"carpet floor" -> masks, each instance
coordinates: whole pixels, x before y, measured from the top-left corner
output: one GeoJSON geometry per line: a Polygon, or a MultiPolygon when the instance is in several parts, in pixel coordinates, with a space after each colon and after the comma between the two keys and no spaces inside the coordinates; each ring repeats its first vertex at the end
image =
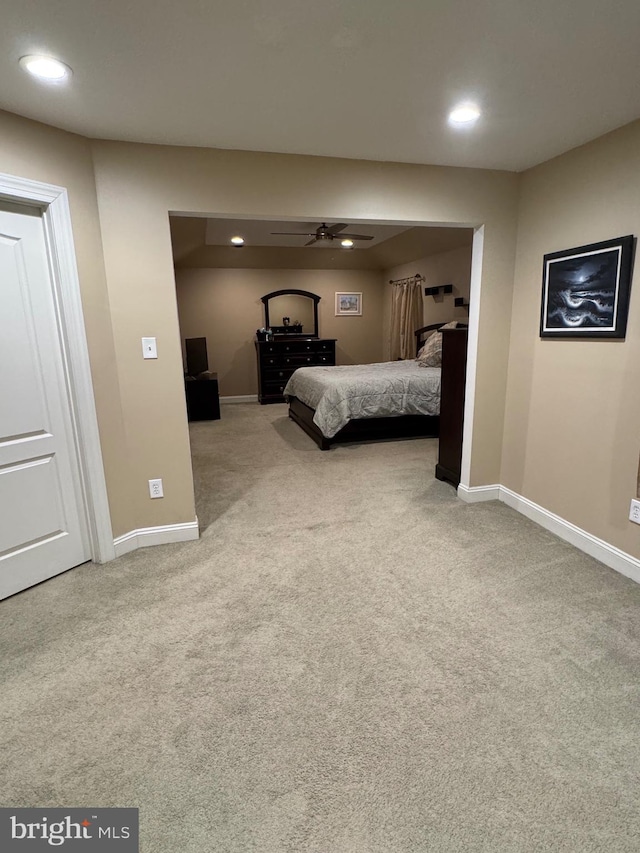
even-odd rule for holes
{"type": "Polygon", "coordinates": [[[437,442],[429,439],[343,446],[324,453],[286,417],[285,406],[224,405],[220,421],[190,426],[201,540],[140,550],[100,567],[88,564],[0,603],[0,806],[134,806],[139,808],[143,853],[401,853],[435,851],[638,851],[640,847],[640,588],[498,502],[464,505],[449,486],[433,479],[437,442]]]}

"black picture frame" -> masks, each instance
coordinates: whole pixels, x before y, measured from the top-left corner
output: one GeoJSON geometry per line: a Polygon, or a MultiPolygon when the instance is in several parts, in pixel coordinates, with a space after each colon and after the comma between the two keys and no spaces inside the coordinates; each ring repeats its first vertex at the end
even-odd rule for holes
{"type": "Polygon", "coordinates": [[[540,338],[557,338],[624,339],[626,332],[635,241],[633,234],[622,237],[544,255],[540,338]]]}

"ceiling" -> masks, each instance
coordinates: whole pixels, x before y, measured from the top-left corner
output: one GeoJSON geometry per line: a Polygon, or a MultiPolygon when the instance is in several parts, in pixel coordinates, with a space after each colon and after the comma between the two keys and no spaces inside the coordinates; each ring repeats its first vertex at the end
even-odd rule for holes
{"type": "Polygon", "coordinates": [[[0,38],[0,108],[95,138],[405,162],[522,170],[640,117],[639,0],[430,0],[271,0],[178,0],[28,0],[8,0],[3,5],[0,38]],[[19,56],[35,52],[57,56],[71,66],[75,73],[67,85],[42,85],[27,76],[18,65],[19,56]],[[484,112],[474,127],[455,131],[446,122],[447,113],[457,101],[475,99],[484,112]]]}
{"type": "Polygon", "coordinates": [[[355,233],[375,235],[373,240],[357,242],[352,249],[342,249],[339,240],[305,247],[306,237],[273,237],[272,231],[314,231],[319,223],[263,220],[239,220],[171,215],[170,223],[175,266],[179,268],[311,269],[385,270],[464,246],[471,246],[474,230],[467,228],[393,226],[370,225],[365,223],[349,224],[345,230],[355,233]],[[230,245],[230,237],[241,234],[245,239],[245,245],[239,248],[230,245]]]}
{"type": "MultiPolygon", "coordinates": [[[[274,246],[303,248],[321,224],[331,225],[340,223],[325,223],[305,221],[276,221],[236,219],[208,218],[205,227],[205,243],[209,245],[227,246],[234,235],[243,236],[246,246],[274,246]],[[273,232],[291,232],[286,234],[273,232]]],[[[339,230],[335,240],[319,241],[307,248],[326,250],[341,249],[340,242],[343,233],[348,233],[372,237],[371,240],[354,241],[354,248],[369,250],[392,237],[408,230],[411,226],[363,225],[341,223],[346,226],[339,230]]]]}

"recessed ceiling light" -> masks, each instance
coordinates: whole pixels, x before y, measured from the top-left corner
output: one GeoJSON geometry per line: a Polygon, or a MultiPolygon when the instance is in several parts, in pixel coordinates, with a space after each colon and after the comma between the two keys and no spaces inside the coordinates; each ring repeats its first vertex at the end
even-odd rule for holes
{"type": "Polygon", "coordinates": [[[22,67],[32,75],[41,80],[52,82],[59,82],[71,76],[72,70],[68,65],[54,58],[40,55],[28,55],[20,58],[19,63],[22,67]]]}
{"type": "Polygon", "coordinates": [[[242,246],[244,243],[244,238],[240,236],[235,236],[231,238],[231,243],[235,245],[236,246],[242,246]]]}
{"type": "Polygon", "coordinates": [[[462,103],[455,107],[449,114],[449,121],[454,124],[470,124],[476,121],[480,117],[481,112],[477,105],[470,103],[462,103]]]}
{"type": "Polygon", "coordinates": [[[343,239],[341,242],[342,247],[346,248],[350,248],[354,246],[353,240],[349,239],[343,239]]]}

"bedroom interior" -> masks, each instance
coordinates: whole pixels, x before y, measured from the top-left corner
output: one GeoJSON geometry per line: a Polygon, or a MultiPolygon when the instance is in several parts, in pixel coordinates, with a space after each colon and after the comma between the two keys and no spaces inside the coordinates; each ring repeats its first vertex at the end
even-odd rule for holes
{"type": "Polygon", "coordinates": [[[217,219],[171,216],[170,223],[181,339],[206,336],[211,364],[219,375],[221,397],[255,398],[258,393],[254,335],[265,324],[263,298],[267,293],[287,289],[303,290],[319,295],[319,334],[326,339],[336,339],[336,364],[362,363],[392,360],[389,344],[391,303],[388,280],[420,273],[425,279],[423,287],[452,284],[454,294],[424,297],[424,315],[416,327],[430,323],[469,319],[468,308],[454,306],[455,296],[469,298],[472,230],[468,228],[427,228],[398,226],[383,228],[376,223],[370,230],[381,235],[361,249],[302,247],[303,239],[273,237],[270,232],[299,224],[290,222],[217,219]],[[363,317],[335,317],[334,300],[336,291],[362,291],[365,310],[363,317]],[[242,231],[247,239],[241,249],[229,246],[230,237],[242,231]]]}
{"type": "MultiPolygon", "coordinates": [[[[9,0],[0,37],[0,196],[4,214],[39,220],[56,301],[64,394],[71,407],[67,446],[78,451],[77,505],[85,499],[91,561],[0,602],[0,795],[10,806],[131,806],[140,809],[142,850],[304,851],[549,850],[636,852],[640,835],[638,714],[640,530],[629,501],[640,505],[640,306],[634,269],[611,339],[550,332],[582,322],[576,301],[589,299],[592,324],[611,317],[619,283],[594,291],[601,272],[574,264],[577,250],[636,239],[640,228],[640,65],[636,60],[640,5],[629,0],[508,3],[391,4],[378,0],[332,4],[196,2],[20,3],[9,0]],[[432,324],[468,317],[464,418],[458,490],[432,476],[440,460],[437,440],[340,443],[324,454],[287,415],[286,405],[259,405],[254,333],[263,326],[261,297],[284,287],[318,294],[321,339],[336,341],[337,367],[392,360],[390,282],[418,272],[439,290],[424,297],[432,324]],[[447,292],[449,274],[427,275],[454,246],[424,257],[424,269],[401,257],[374,269],[355,266],[360,248],[340,249],[340,266],[324,269],[335,246],[291,246],[291,264],[271,264],[278,246],[257,248],[206,245],[206,219],[278,223],[308,240],[339,222],[368,237],[370,227],[468,228],[473,242],[468,296],[447,292]],[[185,336],[204,339],[220,397],[253,401],[221,404],[219,420],[187,423],[185,336]],[[26,52],[55,51],[69,64],[66,82],[44,88],[24,71],[26,52]],[[354,295],[343,316],[335,313],[336,293],[354,295]],[[464,129],[455,124],[459,106],[476,115],[464,129]],[[561,257],[566,281],[544,268],[561,257]]],[[[23,451],[49,426],[7,431],[6,407],[0,407],[0,571],[12,563],[16,490],[6,491],[16,431],[23,451]]],[[[17,376],[10,331],[0,336],[0,381],[17,376]]],[[[23,250],[8,226],[0,239],[2,258],[23,250]]],[[[1,395],[17,412],[24,392],[1,395]]],[[[25,476],[55,468],[39,458],[25,476]]],[[[19,523],[41,521],[33,503],[19,523]]]]}
{"type": "MultiPolygon", "coordinates": [[[[343,441],[382,440],[439,435],[440,347],[426,370],[413,368],[428,366],[415,358],[428,337],[444,324],[431,322],[439,313],[455,325],[467,326],[471,268],[472,233],[471,229],[387,227],[360,222],[355,229],[343,222],[315,227],[309,223],[188,218],[170,217],[176,281],[178,310],[183,346],[197,332],[218,355],[223,402],[288,403],[288,415],[324,450],[343,441]],[[353,385],[341,406],[349,408],[349,397],[358,407],[331,429],[319,426],[320,411],[303,390],[296,392],[287,386],[298,377],[297,367],[341,365],[338,371],[326,371],[327,380],[339,377],[353,385]],[[250,389],[258,395],[235,395],[240,389],[221,365],[236,361],[240,352],[249,350],[255,346],[250,389]],[[337,303],[341,286],[357,291],[357,317],[341,318],[337,303]],[[257,284],[279,280],[280,288],[250,301],[245,285],[253,279],[257,284]],[[326,267],[314,277],[326,298],[300,287],[314,275],[306,266],[326,267]],[[365,358],[354,358],[352,347],[354,324],[368,350],[365,358]],[[380,363],[386,353],[393,360],[385,369],[353,367],[347,372],[345,365],[380,363]],[[230,312],[239,312],[242,321],[233,340],[230,335],[230,312]],[[223,278],[230,272],[223,266],[233,259],[237,271],[228,285],[223,278]],[[197,270],[198,280],[182,277],[186,264],[197,270]],[[367,273],[356,277],[339,268],[348,265],[367,273]],[[395,278],[397,272],[410,268],[419,272],[395,278]],[[368,382],[367,398],[361,396],[362,381],[368,382]],[[333,338],[323,332],[333,320],[333,338]],[[260,269],[258,265],[269,262],[273,270],[260,269]]],[[[458,460],[449,465],[437,464],[438,477],[459,485],[465,374],[450,369],[442,372],[456,392],[444,391],[447,434],[443,440],[458,447],[458,460]]],[[[460,339],[466,355],[466,335],[460,339]]]]}

